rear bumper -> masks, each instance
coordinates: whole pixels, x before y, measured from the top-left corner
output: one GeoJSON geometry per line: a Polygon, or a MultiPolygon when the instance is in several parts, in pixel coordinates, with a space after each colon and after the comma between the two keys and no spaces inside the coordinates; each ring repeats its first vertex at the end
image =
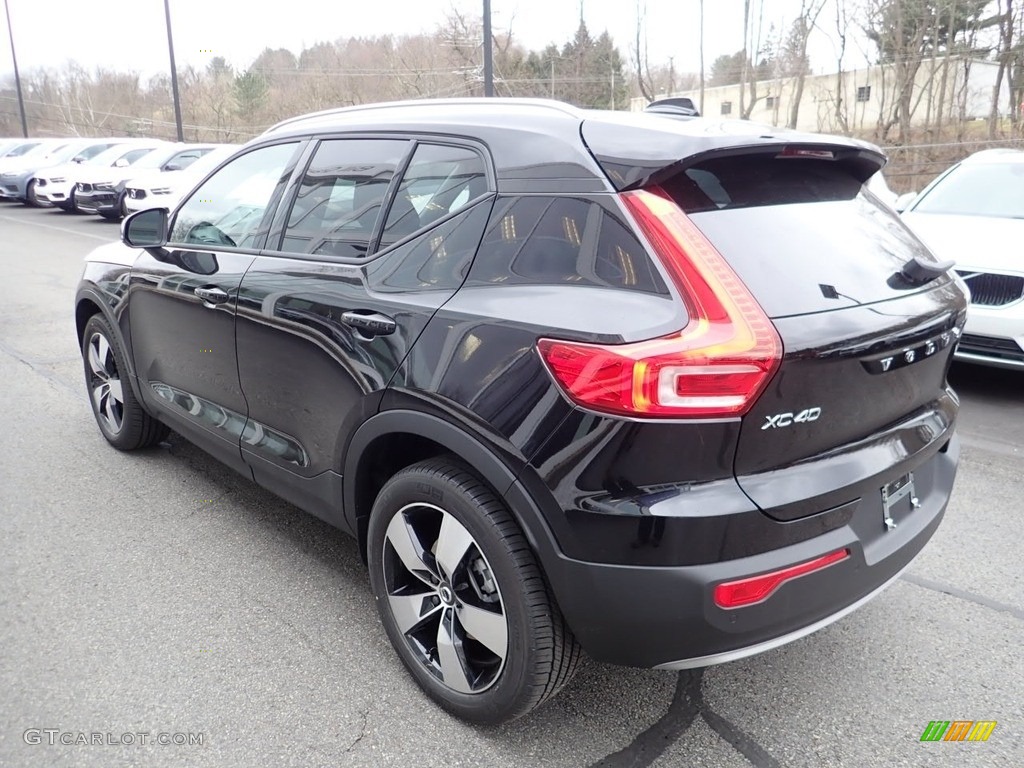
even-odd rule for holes
{"type": "MultiPolygon", "coordinates": [[[[893,514],[897,527],[886,530],[881,492],[846,503],[850,515],[844,525],[798,543],[750,556],[691,566],[648,567],[587,562],[562,557],[553,568],[547,564],[553,586],[566,619],[588,654],[601,661],[639,667],[683,668],[710,665],[753,655],[796,640],[850,613],[883,590],[911,563],[937,529],[948,503],[959,456],[958,441],[954,436],[945,448],[914,469],[914,481],[920,506],[913,510],[908,496],[893,514]],[[849,549],[849,557],[826,568],[784,583],[763,602],[741,608],[723,609],[712,600],[715,585],[768,572],[811,560],[843,548],[849,549]]],[[[775,522],[780,527],[793,523],[775,522]]]]}

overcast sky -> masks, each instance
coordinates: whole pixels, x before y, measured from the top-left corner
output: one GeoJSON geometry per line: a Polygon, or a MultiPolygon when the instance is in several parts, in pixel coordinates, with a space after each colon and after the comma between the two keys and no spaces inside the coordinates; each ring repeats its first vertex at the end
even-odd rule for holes
{"type": "MultiPolygon", "coordinates": [[[[306,46],[343,37],[432,32],[452,6],[451,0],[286,0],[282,2],[241,2],[237,0],[170,0],[177,64],[203,67],[213,56],[222,56],[237,68],[244,68],[265,48],[285,47],[297,54],[306,46]]],[[[148,76],[168,69],[163,0],[8,0],[19,66],[23,73],[38,67],[61,67],[70,59],[90,68],[97,66],[138,71],[148,76]]],[[[677,71],[698,71],[699,0],[638,0],[645,7],[649,61],[654,64],[673,58],[677,71]]],[[[541,48],[552,42],[561,44],[571,36],[579,23],[579,0],[491,0],[495,29],[511,28],[516,39],[530,48],[541,48]]],[[[708,68],[716,56],[742,49],[742,0],[705,0],[705,55],[708,68]]],[[[628,56],[635,37],[637,0],[584,0],[583,15],[593,36],[607,29],[624,55],[628,56]]],[[[834,10],[827,8],[818,22],[824,28],[812,45],[812,61],[816,71],[834,70],[833,46],[827,33],[835,30],[834,10]]],[[[771,23],[788,28],[799,8],[801,0],[765,0],[765,32],[771,23]]],[[[0,13],[0,75],[12,72],[6,21],[0,13]]],[[[479,14],[483,1],[455,0],[455,6],[467,14],[479,14]]],[[[864,61],[855,48],[849,52],[848,67],[864,61]]]]}

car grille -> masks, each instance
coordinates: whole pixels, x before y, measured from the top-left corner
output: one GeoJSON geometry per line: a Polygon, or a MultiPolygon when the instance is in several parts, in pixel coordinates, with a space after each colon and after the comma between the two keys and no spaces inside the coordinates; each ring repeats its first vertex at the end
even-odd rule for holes
{"type": "Polygon", "coordinates": [[[1024,350],[1011,339],[989,337],[971,334],[963,334],[958,345],[958,351],[994,358],[1024,362],[1024,350]]]}
{"type": "Polygon", "coordinates": [[[1024,277],[989,273],[959,271],[960,276],[966,281],[971,293],[971,303],[983,306],[1001,306],[1010,304],[1024,298],[1024,277]]]}

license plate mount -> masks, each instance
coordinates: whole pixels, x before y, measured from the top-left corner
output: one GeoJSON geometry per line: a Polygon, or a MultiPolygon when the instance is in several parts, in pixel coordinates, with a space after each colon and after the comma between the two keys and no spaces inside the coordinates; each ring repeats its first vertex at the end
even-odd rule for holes
{"type": "Polygon", "coordinates": [[[913,472],[910,472],[885,485],[881,488],[883,519],[886,532],[893,530],[898,526],[893,513],[902,506],[906,507],[908,512],[921,507],[915,489],[913,472]]]}

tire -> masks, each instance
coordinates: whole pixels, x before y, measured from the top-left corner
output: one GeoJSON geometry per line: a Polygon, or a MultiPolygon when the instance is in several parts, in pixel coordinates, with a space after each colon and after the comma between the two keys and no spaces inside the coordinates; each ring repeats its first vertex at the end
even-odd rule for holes
{"type": "Polygon", "coordinates": [[[87,321],[83,335],[82,354],[89,400],[100,431],[108,442],[119,450],[128,451],[154,446],[167,436],[169,429],[144,411],[136,398],[129,382],[121,378],[128,370],[118,338],[103,315],[95,314],[87,321]]]}
{"type": "Polygon", "coordinates": [[[36,181],[32,179],[27,183],[26,191],[25,204],[30,207],[41,207],[41,203],[38,199],[36,192],[36,181]]]}
{"type": "Polygon", "coordinates": [[[467,467],[452,457],[438,457],[415,464],[394,475],[384,486],[373,505],[368,532],[368,559],[371,584],[385,631],[404,664],[422,689],[443,708],[466,721],[496,725],[526,714],[556,694],[574,676],[582,653],[561,615],[522,531],[498,497],[467,467]]]}

